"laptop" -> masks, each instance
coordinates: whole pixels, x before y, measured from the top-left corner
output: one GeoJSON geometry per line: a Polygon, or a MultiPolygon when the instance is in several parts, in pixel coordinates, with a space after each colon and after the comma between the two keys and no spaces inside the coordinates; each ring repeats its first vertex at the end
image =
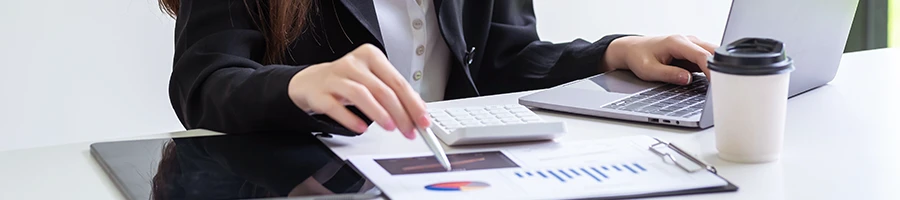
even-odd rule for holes
{"type": "MultiPolygon", "coordinates": [[[[821,86],[832,80],[836,74],[859,0],[733,0],[721,44],[724,45],[741,38],[750,37],[761,37],[777,39],[785,43],[787,55],[793,58],[795,70],[791,75],[789,90],[789,98],[821,86]]],[[[628,70],[616,70],[557,86],[519,98],[519,104],[536,108],[584,115],[683,127],[706,128],[713,126],[711,95],[707,95],[708,87],[706,77],[701,74],[695,74],[692,83],[682,86],[641,80],[628,70]]]]}

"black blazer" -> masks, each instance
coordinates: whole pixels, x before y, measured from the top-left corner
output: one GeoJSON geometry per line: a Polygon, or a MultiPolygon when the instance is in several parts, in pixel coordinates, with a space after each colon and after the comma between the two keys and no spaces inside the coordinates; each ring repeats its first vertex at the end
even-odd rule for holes
{"type": "MultiPolygon", "coordinates": [[[[287,95],[288,82],[294,74],[311,65],[335,60],[364,43],[371,43],[385,51],[372,0],[317,0],[318,12],[308,21],[308,30],[289,46],[284,64],[260,65],[264,50],[264,38],[257,25],[256,3],[239,0],[182,0],[175,27],[175,47],[174,66],[170,82],[170,100],[177,115],[186,129],[202,128],[228,133],[297,132],[353,133],[324,116],[309,115],[295,106],[287,95]]],[[[592,43],[580,39],[567,43],[555,44],[541,41],[537,35],[532,1],[522,0],[434,0],[440,30],[450,50],[452,62],[445,97],[451,99],[545,88],[597,74],[607,46],[612,40],[623,35],[610,35],[592,43]]]]}

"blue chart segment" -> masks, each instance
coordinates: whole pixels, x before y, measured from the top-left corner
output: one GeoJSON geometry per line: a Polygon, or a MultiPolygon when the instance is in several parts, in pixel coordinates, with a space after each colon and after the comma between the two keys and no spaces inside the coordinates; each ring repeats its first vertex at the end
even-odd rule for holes
{"type": "Polygon", "coordinates": [[[521,171],[515,172],[515,177],[522,179],[542,179],[555,180],[564,183],[570,182],[577,179],[587,179],[601,183],[607,180],[613,179],[620,175],[640,175],[647,172],[648,169],[637,163],[632,163],[630,164],[607,165],[601,166],[596,166],[572,168],[549,169],[526,171],[521,171]]]}

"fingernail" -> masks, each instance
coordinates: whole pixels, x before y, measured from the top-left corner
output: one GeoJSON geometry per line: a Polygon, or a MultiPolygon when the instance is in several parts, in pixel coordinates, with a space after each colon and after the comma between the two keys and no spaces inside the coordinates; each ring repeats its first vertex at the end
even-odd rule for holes
{"type": "Polygon", "coordinates": [[[386,122],[383,128],[386,130],[391,131],[392,131],[397,128],[396,127],[395,123],[391,120],[390,120],[386,122]]]}
{"type": "Polygon", "coordinates": [[[423,126],[428,126],[430,125],[430,121],[428,117],[424,115],[419,118],[418,123],[419,124],[423,126]]]}
{"type": "Polygon", "coordinates": [[[364,123],[363,124],[359,124],[357,127],[357,130],[360,130],[361,133],[366,131],[368,127],[368,125],[364,123]]]}
{"type": "Polygon", "coordinates": [[[407,139],[411,140],[415,139],[415,135],[413,130],[407,130],[409,131],[404,131],[403,134],[407,139]]]}
{"type": "Polygon", "coordinates": [[[691,77],[689,74],[690,73],[679,73],[678,76],[679,81],[684,84],[689,84],[691,80],[690,81],[691,77]]]}

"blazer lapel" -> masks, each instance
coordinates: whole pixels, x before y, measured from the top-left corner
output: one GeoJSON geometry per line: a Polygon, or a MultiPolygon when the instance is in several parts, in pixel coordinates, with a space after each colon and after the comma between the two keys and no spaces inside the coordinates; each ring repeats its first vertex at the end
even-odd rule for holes
{"type": "Polygon", "coordinates": [[[462,1],[448,0],[434,0],[435,9],[441,33],[447,43],[448,47],[456,60],[462,63],[467,50],[465,46],[466,44],[462,29],[462,16],[461,18],[462,1]]]}
{"type": "Polygon", "coordinates": [[[361,22],[364,27],[377,39],[379,44],[375,46],[383,46],[383,38],[379,25],[377,21],[377,17],[376,13],[374,6],[374,2],[370,0],[341,0],[342,4],[354,15],[357,20],[361,22]]]}

